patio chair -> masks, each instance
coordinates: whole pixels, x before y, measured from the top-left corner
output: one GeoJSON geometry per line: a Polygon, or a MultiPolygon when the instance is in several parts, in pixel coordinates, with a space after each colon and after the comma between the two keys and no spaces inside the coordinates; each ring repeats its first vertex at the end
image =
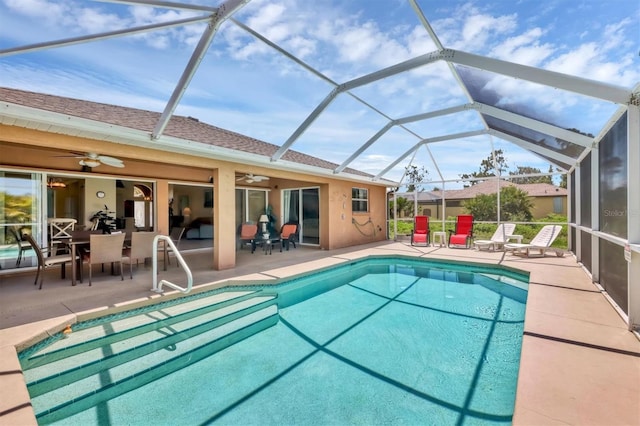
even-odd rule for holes
{"type": "Polygon", "coordinates": [[[421,243],[427,246],[430,244],[430,235],[429,220],[428,216],[414,216],[414,227],[411,236],[411,246],[421,243]]]}
{"type": "Polygon", "coordinates": [[[70,239],[72,235],[72,231],[74,231],[77,220],[72,218],[50,218],[47,220],[49,227],[49,242],[52,248],[58,246],[58,250],[67,248],[64,245],[64,240],[70,239]]]}
{"type": "Polygon", "coordinates": [[[244,245],[248,244],[253,245],[253,241],[255,237],[258,232],[258,224],[245,223],[241,225],[238,241],[241,249],[242,249],[244,245]]]}
{"type": "MultiPolygon", "coordinates": [[[[132,265],[135,261],[137,268],[141,260],[144,265],[145,260],[152,257],[154,248],[153,243],[154,239],[158,233],[154,232],[145,231],[143,232],[133,232],[131,235],[131,244],[129,248],[124,249],[123,254],[123,262],[129,264],[130,273],[130,277],[132,280],[132,265]]],[[[160,244],[157,252],[162,255],[163,260],[166,252],[163,245],[160,249],[160,244]]]]}
{"type": "Polygon", "coordinates": [[[54,255],[50,255],[50,248],[46,247],[40,247],[31,235],[24,233],[22,239],[28,242],[36,255],[38,261],[36,277],[35,276],[34,285],[39,284],[39,289],[42,289],[44,277],[44,271],[54,266],[59,265],[61,266],[61,278],[65,278],[65,271],[66,263],[72,263],[72,268],[74,259],[70,254],[54,255]]]}
{"type": "Polygon", "coordinates": [[[458,215],[456,220],[455,229],[453,230],[449,230],[449,240],[448,244],[450,248],[453,244],[455,246],[463,246],[466,248],[470,248],[471,240],[473,237],[473,222],[474,220],[472,215],[458,215]]]}
{"type": "Polygon", "coordinates": [[[18,250],[18,254],[16,262],[16,267],[20,266],[23,256],[23,252],[27,251],[32,249],[32,245],[27,241],[23,240],[21,236],[19,231],[12,227],[8,227],[10,234],[15,238],[18,250]]]}
{"type": "MultiPolygon", "coordinates": [[[[508,243],[504,245],[505,251],[510,251],[515,255],[525,255],[529,258],[533,251],[540,256],[545,256],[547,250],[551,249],[551,245],[560,233],[562,229],[562,225],[545,225],[529,243],[508,243]]],[[[565,254],[562,250],[553,249],[559,257],[565,254]]]]}
{"type": "Polygon", "coordinates": [[[123,249],[125,233],[113,233],[111,234],[90,234],[90,248],[89,252],[85,253],[83,257],[83,264],[86,263],[89,265],[89,287],[92,283],[92,266],[98,264],[104,265],[105,263],[109,263],[113,264],[118,263],[120,270],[121,280],[123,280],[122,262],[131,262],[128,258],[123,255],[123,249]]]}
{"type": "Polygon", "coordinates": [[[503,223],[498,226],[496,230],[489,240],[475,240],[474,245],[477,250],[480,250],[484,248],[494,250],[501,248],[505,243],[508,243],[515,230],[516,225],[512,223],[503,223]]]}
{"type": "Polygon", "coordinates": [[[280,231],[280,251],[282,251],[283,247],[288,251],[289,249],[289,244],[292,244],[295,249],[296,247],[296,243],[298,240],[298,223],[294,222],[290,222],[283,225],[280,231]]]}

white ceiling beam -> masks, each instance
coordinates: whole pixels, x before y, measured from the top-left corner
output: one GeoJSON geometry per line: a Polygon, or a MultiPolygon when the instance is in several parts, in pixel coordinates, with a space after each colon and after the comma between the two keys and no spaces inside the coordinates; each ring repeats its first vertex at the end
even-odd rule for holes
{"type": "Polygon", "coordinates": [[[511,112],[506,111],[492,106],[476,102],[477,109],[480,113],[489,115],[496,118],[527,128],[537,131],[544,134],[556,137],[587,148],[593,147],[594,139],[585,135],[569,130],[552,125],[511,112]]]}
{"type": "Polygon", "coordinates": [[[91,41],[97,41],[117,37],[147,32],[160,29],[164,29],[179,26],[196,23],[205,22],[211,19],[210,15],[205,16],[195,17],[172,21],[119,30],[112,31],[89,35],[70,38],[47,42],[40,43],[5,49],[0,49],[0,57],[37,51],[60,47],[69,46],[91,41]]]}
{"type": "Polygon", "coordinates": [[[220,5],[217,11],[211,18],[198,44],[195,48],[190,59],[165,108],[151,135],[151,140],[156,140],[161,136],[176,108],[208,49],[220,25],[234,13],[246,4],[250,0],[228,0],[220,5]]]}
{"type": "Polygon", "coordinates": [[[485,57],[451,49],[446,49],[449,53],[447,61],[476,68],[483,70],[556,88],[620,104],[630,103],[631,91],[622,87],[547,70],[513,63],[501,60],[485,57]]]}

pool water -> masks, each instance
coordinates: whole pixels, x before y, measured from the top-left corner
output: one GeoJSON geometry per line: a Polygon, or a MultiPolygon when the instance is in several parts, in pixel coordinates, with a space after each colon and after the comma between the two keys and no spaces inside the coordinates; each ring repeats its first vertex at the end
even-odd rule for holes
{"type": "Polygon", "coordinates": [[[494,269],[404,260],[375,259],[301,278],[279,286],[279,321],[273,326],[157,380],[56,422],[60,424],[82,425],[97,424],[163,425],[186,424],[274,425],[379,424],[510,424],[513,415],[527,292],[526,276],[494,269]]]}

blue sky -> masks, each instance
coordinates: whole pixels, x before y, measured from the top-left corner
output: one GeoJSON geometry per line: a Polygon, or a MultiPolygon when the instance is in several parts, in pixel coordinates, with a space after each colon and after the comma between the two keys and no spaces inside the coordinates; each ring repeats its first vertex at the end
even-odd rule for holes
{"type": "MultiPolygon", "coordinates": [[[[640,81],[640,0],[533,0],[457,1],[418,0],[419,6],[445,47],[600,81],[631,89],[640,81]]],[[[334,81],[340,83],[437,49],[407,0],[279,0],[252,0],[233,16],[334,81]]],[[[16,55],[0,55],[0,86],[4,86],[162,112],[202,33],[202,23],[141,34],[16,55]]],[[[333,87],[273,50],[230,21],[222,25],[175,112],[281,146],[333,87]]],[[[49,0],[0,0],[0,49],[195,16],[193,12],[96,1],[49,0]]],[[[446,64],[439,62],[356,89],[352,92],[388,117],[397,118],[463,104],[468,101],[446,64]]],[[[339,96],[291,148],[340,164],[387,123],[388,119],[345,94],[339,96]]],[[[546,122],[597,134],[618,107],[613,104],[512,79],[496,78],[490,81],[506,102],[530,104],[546,122]]],[[[415,162],[426,167],[431,178],[455,179],[460,174],[476,171],[492,147],[504,149],[509,166],[533,166],[547,172],[549,163],[507,142],[484,135],[428,145],[430,152],[422,148],[416,153],[415,162]]],[[[406,125],[412,133],[395,126],[350,166],[376,174],[421,139],[483,128],[475,113],[468,112],[406,125]]],[[[409,157],[384,177],[398,180],[409,157]]],[[[200,0],[189,3],[217,5],[221,2],[200,0]]]]}

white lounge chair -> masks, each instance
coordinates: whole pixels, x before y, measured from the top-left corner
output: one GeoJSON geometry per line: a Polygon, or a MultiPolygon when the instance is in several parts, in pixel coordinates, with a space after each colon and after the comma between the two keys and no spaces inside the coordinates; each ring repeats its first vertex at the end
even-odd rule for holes
{"type": "MultiPolygon", "coordinates": [[[[562,230],[562,226],[558,225],[545,225],[531,241],[529,244],[521,243],[508,243],[504,245],[506,251],[511,251],[515,254],[530,256],[532,251],[535,252],[537,251],[540,256],[544,256],[547,250],[551,249],[551,245],[562,230]]],[[[564,255],[564,251],[562,250],[553,249],[559,257],[564,255]]]]}
{"type": "Polygon", "coordinates": [[[501,248],[504,244],[509,242],[515,229],[516,225],[512,223],[503,223],[498,226],[496,230],[492,236],[489,240],[475,240],[474,243],[475,248],[478,250],[485,249],[483,248],[494,250],[501,248]]]}

